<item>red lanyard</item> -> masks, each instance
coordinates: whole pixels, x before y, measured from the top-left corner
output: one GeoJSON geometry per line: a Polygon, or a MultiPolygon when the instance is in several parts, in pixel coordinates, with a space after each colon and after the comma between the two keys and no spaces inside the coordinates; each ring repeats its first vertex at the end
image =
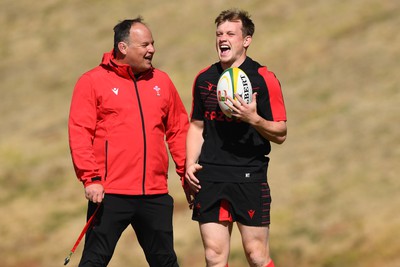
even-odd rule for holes
{"type": "Polygon", "coordinates": [[[91,225],[93,220],[95,217],[98,210],[99,210],[100,204],[99,204],[96,209],[87,222],[79,236],[70,252],[70,254],[65,258],[64,265],[67,265],[69,262],[72,255],[75,251],[84,235],[85,235],[88,229],[91,225]]]}

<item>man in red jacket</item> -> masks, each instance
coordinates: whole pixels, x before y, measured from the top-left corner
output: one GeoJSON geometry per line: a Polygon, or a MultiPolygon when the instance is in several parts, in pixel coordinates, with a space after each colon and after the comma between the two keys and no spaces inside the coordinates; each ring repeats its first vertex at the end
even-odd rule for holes
{"type": "Polygon", "coordinates": [[[128,225],[132,225],[150,266],[178,266],[176,255],[174,251],[172,222],[173,208],[173,199],[168,193],[167,181],[168,169],[168,156],[166,144],[174,161],[179,177],[183,177],[185,172],[185,143],[188,126],[188,115],[174,85],[167,74],[153,67],[152,60],[155,50],[151,30],[143,23],[142,17],[134,19],[122,21],[114,27],[114,47],[112,51],[104,54],[101,64],[81,76],[75,86],[71,103],[69,121],[69,141],[72,158],[77,177],[83,183],[86,197],[89,201],[87,217],[91,216],[99,204],[94,225],[86,234],[85,246],[79,266],[106,266],[111,258],[119,238],[128,225]]]}

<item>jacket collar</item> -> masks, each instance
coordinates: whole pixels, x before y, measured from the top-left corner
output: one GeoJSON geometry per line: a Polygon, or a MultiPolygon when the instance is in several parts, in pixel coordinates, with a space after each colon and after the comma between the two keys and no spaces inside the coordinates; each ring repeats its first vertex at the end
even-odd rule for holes
{"type": "Polygon", "coordinates": [[[103,54],[103,56],[102,61],[100,65],[107,69],[108,69],[114,72],[118,75],[124,78],[129,79],[139,79],[147,74],[153,70],[153,68],[138,75],[134,75],[134,74],[131,68],[128,64],[121,64],[117,63],[114,57],[113,49],[109,52],[107,52],[103,54]]]}

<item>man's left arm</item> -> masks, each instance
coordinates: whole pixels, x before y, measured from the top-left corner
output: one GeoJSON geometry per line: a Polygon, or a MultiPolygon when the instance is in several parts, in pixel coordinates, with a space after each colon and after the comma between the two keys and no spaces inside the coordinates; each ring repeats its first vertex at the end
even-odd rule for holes
{"type": "Polygon", "coordinates": [[[256,101],[257,97],[257,93],[254,93],[252,97],[252,101],[249,105],[237,94],[235,96],[237,101],[228,96],[228,101],[225,102],[228,107],[232,109],[232,116],[236,117],[242,121],[246,122],[253,126],[261,136],[270,141],[278,144],[282,144],[286,140],[287,130],[286,121],[270,121],[263,118],[257,113],[257,106],[256,101]]]}
{"type": "Polygon", "coordinates": [[[184,177],[185,169],[186,145],[186,137],[189,126],[189,119],[186,110],[178,93],[171,81],[172,86],[170,92],[169,110],[168,115],[166,122],[166,141],[173,160],[175,163],[176,171],[180,178],[184,177]]]}

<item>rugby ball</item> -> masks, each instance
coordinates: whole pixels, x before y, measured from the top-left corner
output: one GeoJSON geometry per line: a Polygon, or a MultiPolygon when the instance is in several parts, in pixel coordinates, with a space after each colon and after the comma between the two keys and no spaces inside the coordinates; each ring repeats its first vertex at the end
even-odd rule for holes
{"type": "Polygon", "coordinates": [[[217,95],[218,103],[222,111],[227,117],[232,118],[232,111],[225,103],[226,101],[230,102],[227,98],[229,95],[232,99],[236,100],[235,93],[237,93],[242,97],[244,101],[248,104],[252,101],[252,86],[250,81],[248,77],[244,71],[236,67],[232,67],[225,70],[221,75],[218,82],[217,87],[217,95]]]}

